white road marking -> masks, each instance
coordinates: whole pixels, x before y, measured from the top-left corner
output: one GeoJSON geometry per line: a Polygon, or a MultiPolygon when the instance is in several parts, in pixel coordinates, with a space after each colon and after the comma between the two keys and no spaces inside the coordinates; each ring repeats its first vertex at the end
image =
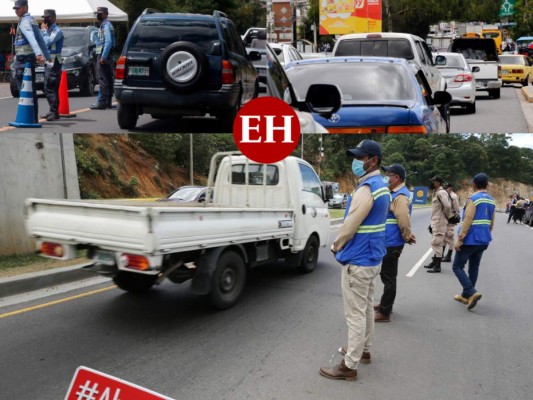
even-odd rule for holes
{"type": "Polygon", "coordinates": [[[412,277],[417,271],[431,253],[434,250],[431,248],[429,248],[425,254],[422,257],[413,267],[406,275],[408,277],[412,277]]]}

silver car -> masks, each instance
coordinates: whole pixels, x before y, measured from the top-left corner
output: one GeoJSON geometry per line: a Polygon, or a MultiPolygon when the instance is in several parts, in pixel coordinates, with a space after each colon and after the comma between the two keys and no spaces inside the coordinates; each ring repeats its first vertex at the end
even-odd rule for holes
{"type": "Polygon", "coordinates": [[[457,106],[466,107],[467,111],[471,113],[476,113],[476,83],[474,73],[479,67],[471,68],[462,54],[458,53],[444,52],[434,53],[435,63],[441,74],[445,78],[447,85],[447,90],[452,97],[452,101],[451,106],[457,106]]]}

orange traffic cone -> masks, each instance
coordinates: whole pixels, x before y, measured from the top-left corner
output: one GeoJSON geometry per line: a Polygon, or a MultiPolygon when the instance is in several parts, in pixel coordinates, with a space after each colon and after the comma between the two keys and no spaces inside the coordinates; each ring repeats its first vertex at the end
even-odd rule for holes
{"type": "Polygon", "coordinates": [[[60,117],[65,118],[75,117],[77,114],[71,114],[70,112],[68,94],[68,84],[66,71],[62,71],[60,82],[59,91],[59,105],[58,110],[60,117]]]}

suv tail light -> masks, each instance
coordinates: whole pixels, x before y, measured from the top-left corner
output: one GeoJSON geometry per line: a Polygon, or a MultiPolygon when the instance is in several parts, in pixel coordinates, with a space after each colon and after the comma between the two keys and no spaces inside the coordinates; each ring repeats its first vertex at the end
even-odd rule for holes
{"type": "Polygon", "coordinates": [[[500,80],[501,76],[501,65],[498,65],[498,77],[500,80]]]}
{"type": "Polygon", "coordinates": [[[465,74],[459,74],[455,77],[454,82],[471,82],[473,79],[472,75],[467,73],[465,74]]]}
{"type": "Polygon", "coordinates": [[[115,79],[125,79],[126,63],[127,58],[124,56],[120,56],[118,60],[117,61],[115,73],[115,79]]]}
{"type": "Polygon", "coordinates": [[[222,60],[222,84],[230,84],[234,83],[234,71],[233,66],[230,61],[226,60],[222,60]]]}

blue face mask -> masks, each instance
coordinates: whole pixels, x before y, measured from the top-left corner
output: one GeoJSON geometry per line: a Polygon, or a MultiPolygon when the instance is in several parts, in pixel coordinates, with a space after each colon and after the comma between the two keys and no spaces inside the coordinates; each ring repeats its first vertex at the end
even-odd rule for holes
{"type": "Polygon", "coordinates": [[[390,177],[385,175],[385,176],[382,177],[384,184],[389,185],[390,177]]]}
{"type": "Polygon", "coordinates": [[[352,171],[357,178],[359,178],[365,175],[366,171],[364,170],[364,166],[366,162],[364,162],[360,160],[354,159],[352,163],[352,171]]]}

